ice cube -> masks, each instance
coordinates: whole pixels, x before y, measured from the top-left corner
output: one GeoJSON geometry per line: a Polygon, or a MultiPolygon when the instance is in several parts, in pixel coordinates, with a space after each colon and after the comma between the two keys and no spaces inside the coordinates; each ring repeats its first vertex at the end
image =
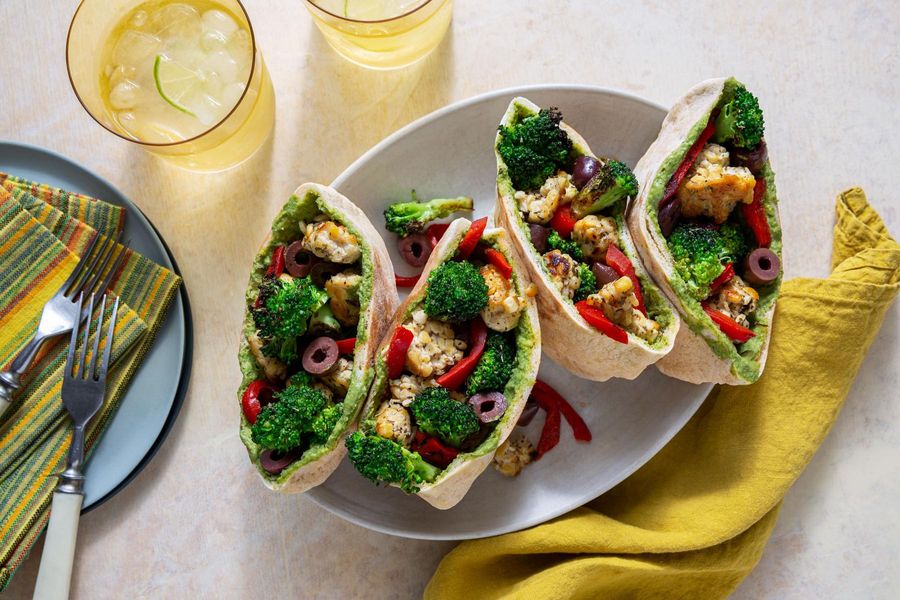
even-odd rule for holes
{"type": "Polygon", "coordinates": [[[151,14],[149,18],[149,29],[153,31],[161,38],[165,39],[168,45],[177,39],[180,43],[196,43],[202,33],[202,22],[199,12],[191,6],[183,3],[175,3],[166,5],[151,14]]]}
{"type": "Polygon", "coordinates": [[[238,102],[244,92],[245,87],[244,83],[232,83],[232,84],[225,86],[220,96],[222,105],[226,111],[230,111],[238,102]]]}
{"type": "Polygon", "coordinates": [[[221,32],[215,31],[205,31],[202,36],[201,41],[201,45],[204,50],[209,51],[217,50],[225,48],[227,41],[226,37],[221,32]]]}
{"type": "Polygon", "coordinates": [[[192,98],[189,108],[203,125],[210,126],[217,124],[227,111],[216,99],[207,94],[198,94],[192,98]]]}
{"type": "Polygon", "coordinates": [[[123,65],[133,67],[141,64],[158,53],[161,48],[161,40],[153,35],[133,30],[126,30],[117,41],[112,54],[112,62],[116,65],[123,65]]]}
{"type": "Polygon", "coordinates": [[[202,20],[205,30],[222,34],[226,39],[238,29],[238,25],[232,17],[221,10],[213,9],[207,11],[202,14],[202,20]]]}
{"type": "Polygon", "coordinates": [[[236,59],[243,60],[245,56],[248,64],[252,50],[252,42],[250,34],[246,29],[241,29],[231,36],[228,42],[228,50],[236,59]]]}
{"type": "Polygon", "coordinates": [[[133,108],[137,104],[140,88],[135,82],[128,80],[124,80],[114,86],[111,90],[109,96],[109,102],[113,109],[118,110],[124,110],[133,108]]]}
{"type": "Polygon", "coordinates": [[[230,83],[238,80],[240,73],[238,64],[225,50],[218,50],[208,54],[200,62],[198,66],[206,75],[215,73],[224,83],[230,83]]]}

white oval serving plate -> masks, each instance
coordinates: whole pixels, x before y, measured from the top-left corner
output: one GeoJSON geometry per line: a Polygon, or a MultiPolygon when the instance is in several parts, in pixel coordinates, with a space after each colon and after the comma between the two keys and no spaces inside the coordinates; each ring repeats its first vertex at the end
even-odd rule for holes
{"type": "MultiPolygon", "coordinates": [[[[570,428],[563,423],[560,445],[514,478],[506,478],[490,468],[479,478],[461,503],[443,512],[395,488],[377,487],[356,473],[347,460],[325,483],[307,494],[322,507],[360,526],[398,536],[436,540],[477,538],[515,531],[547,521],[602,495],[644,464],[677,433],[701,405],[712,385],[697,386],[667,378],[651,367],[635,381],[592,382],[572,376],[544,356],[539,376],[563,393],[585,419],[594,435],[591,444],[574,442],[570,428]]],[[[422,199],[443,196],[470,195],[476,199],[475,217],[492,214],[495,200],[496,167],[493,146],[496,128],[511,98],[522,95],[542,106],[559,106],[566,121],[584,136],[596,154],[613,156],[633,166],[657,135],[667,111],[660,106],[621,92],[595,87],[571,85],[541,85],[492,92],[445,107],[405,127],[379,143],[339,175],[332,185],[362,208],[378,228],[383,226],[382,212],[389,203],[407,199],[413,187],[422,199]]],[[[398,274],[413,274],[397,253],[395,236],[382,228],[398,274]]],[[[539,414],[525,431],[535,444],[538,439],[543,417],[539,414]]]]}

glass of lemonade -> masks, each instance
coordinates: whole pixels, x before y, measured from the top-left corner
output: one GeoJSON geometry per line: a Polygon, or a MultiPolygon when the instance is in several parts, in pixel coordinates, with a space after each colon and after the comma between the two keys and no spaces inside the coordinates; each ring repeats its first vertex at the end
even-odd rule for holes
{"type": "Polygon", "coordinates": [[[439,44],[448,29],[452,16],[453,0],[305,0],[307,7],[318,27],[331,47],[347,59],[362,66],[375,69],[393,69],[409,65],[425,57],[439,44]]]}
{"type": "Polygon", "coordinates": [[[67,64],[71,83],[78,99],[93,118],[110,131],[185,168],[201,171],[220,171],[246,160],[265,142],[273,128],[275,107],[273,86],[258,49],[248,15],[239,0],[82,0],[71,23],[67,43],[67,64]]]}

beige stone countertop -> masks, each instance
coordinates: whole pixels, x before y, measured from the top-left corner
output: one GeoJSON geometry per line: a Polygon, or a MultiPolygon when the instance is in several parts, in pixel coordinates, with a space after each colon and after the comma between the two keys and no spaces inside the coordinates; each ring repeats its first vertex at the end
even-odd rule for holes
{"type": "MultiPolygon", "coordinates": [[[[401,126],[451,102],[499,88],[534,83],[584,83],[618,88],[667,105],[698,80],[732,74],[747,83],[762,100],[782,205],[788,276],[825,276],[828,271],[835,194],[847,187],[860,184],[895,235],[900,233],[900,4],[894,2],[577,1],[457,0],[451,32],[433,55],[408,70],[370,72],[342,60],[329,49],[299,0],[245,0],[275,87],[278,107],[275,135],[253,159],[232,171],[209,176],[182,171],[118,139],[94,123],[77,102],[67,80],[64,56],[66,29],[77,4],[74,0],[1,0],[0,5],[0,138],[40,145],[73,158],[111,182],[140,206],[166,239],[181,266],[194,308],[195,344],[192,384],[180,417],[157,457],[125,490],[81,520],[73,585],[75,598],[413,598],[419,596],[439,560],[454,544],[400,539],[362,529],[331,515],[304,497],[273,495],[260,484],[237,437],[238,407],[233,396],[240,377],[235,358],[249,264],[275,213],[299,182],[331,180],[364,151],[401,126]]],[[[892,307],[829,438],[785,501],[780,520],[762,561],[734,595],[738,598],[889,598],[900,589],[900,408],[900,305],[892,307]]],[[[7,598],[31,597],[41,549],[40,543],[11,583],[7,598]]]]}

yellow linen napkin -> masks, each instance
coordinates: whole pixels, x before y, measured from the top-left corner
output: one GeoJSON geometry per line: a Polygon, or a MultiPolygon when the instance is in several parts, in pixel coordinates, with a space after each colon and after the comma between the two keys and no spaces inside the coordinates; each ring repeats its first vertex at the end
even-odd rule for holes
{"type": "MultiPolygon", "coordinates": [[[[44,300],[50,297],[75,266],[96,231],[71,215],[87,217],[112,233],[122,225],[114,216],[120,212],[102,201],[7,177],[0,189],[0,271],[3,285],[0,289],[0,365],[5,367],[36,326],[44,300]]],[[[0,419],[0,591],[4,588],[45,526],[56,473],[62,470],[71,435],[59,396],[66,344],[58,341],[32,366],[11,408],[0,419]]],[[[132,376],[150,346],[181,280],[174,274],[130,250],[126,260],[114,278],[111,288],[122,299],[114,349],[115,366],[110,372],[106,402],[87,432],[87,447],[92,448],[110,420],[132,376]]]]}
{"type": "Polygon", "coordinates": [[[861,362],[900,286],[900,246],[892,239],[860,189],[851,189],[838,196],[832,274],[826,279],[797,278],[785,283],[779,300],[767,366],[761,379],[753,386],[716,388],[695,416],[663,450],[630,478],[592,503],[544,525],[508,535],[462,543],[445,557],[424,593],[428,600],[459,598],[714,598],[727,596],[754,567],[775,524],[781,500],[812,457],[832,426],[861,362]]]}

